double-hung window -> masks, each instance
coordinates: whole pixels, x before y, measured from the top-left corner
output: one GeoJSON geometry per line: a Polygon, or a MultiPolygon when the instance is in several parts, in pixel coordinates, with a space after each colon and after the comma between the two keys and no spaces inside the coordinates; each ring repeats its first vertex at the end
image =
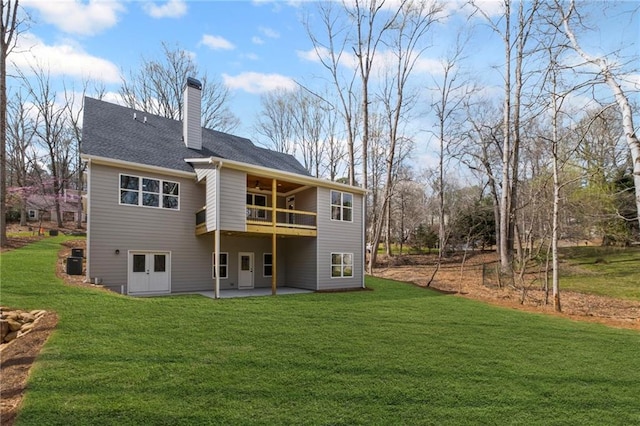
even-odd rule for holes
{"type": "Polygon", "coordinates": [[[264,253],[263,256],[263,276],[266,277],[271,277],[272,275],[273,258],[271,253],[264,253]]]}
{"type": "Polygon", "coordinates": [[[179,210],[179,183],[175,182],[151,178],[121,174],[120,177],[120,204],[179,210]]]}
{"type": "MultiPolygon", "coordinates": [[[[224,279],[228,278],[228,253],[224,252],[220,252],[220,264],[219,268],[220,272],[220,279],[224,279]]],[[[215,251],[212,255],[212,263],[213,267],[212,276],[214,279],[216,276],[215,272],[216,258],[215,251]]]]}
{"type": "Polygon", "coordinates": [[[331,277],[336,278],[353,277],[353,253],[331,253],[331,277]]]}
{"type": "Polygon", "coordinates": [[[353,194],[337,191],[331,190],[331,220],[352,222],[353,218],[353,194]]]}

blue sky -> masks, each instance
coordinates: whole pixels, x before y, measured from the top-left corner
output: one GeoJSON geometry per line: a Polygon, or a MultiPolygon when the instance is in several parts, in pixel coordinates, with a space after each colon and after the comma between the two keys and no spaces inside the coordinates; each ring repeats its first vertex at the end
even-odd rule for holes
{"type": "MultiPolygon", "coordinates": [[[[306,55],[312,46],[302,23],[302,16],[313,8],[313,3],[297,1],[186,1],[180,0],[158,1],[142,1],[20,0],[23,7],[31,15],[32,23],[20,36],[19,44],[9,57],[9,62],[25,71],[35,58],[50,71],[52,79],[79,81],[88,76],[101,81],[113,96],[117,92],[121,77],[139,64],[141,56],[154,59],[160,55],[162,41],[192,52],[198,65],[212,77],[220,79],[231,91],[233,112],[243,121],[235,133],[254,138],[252,127],[260,108],[260,95],[274,89],[295,87],[295,80],[311,87],[321,83],[317,76],[326,76],[320,66],[306,55]]],[[[611,51],[626,44],[626,55],[639,52],[640,30],[637,12],[633,22],[627,12],[639,6],[634,0],[615,4],[608,2],[605,10],[600,2],[590,2],[585,10],[597,17],[598,30],[582,39],[586,50],[611,51]]],[[[474,75],[480,78],[481,84],[499,86],[500,76],[497,69],[502,63],[502,46],[500,41],[486,26],[478,25],[468,48],[474,75]]],[[[446,3],[451,17],[435,29],[434,46],[423,55],[422,80],[426,85],[436,72],[434,66],[435,62],[452,42],[458,28],[465,18],[459,11],[462,0],[451,0],[446,3]]],[[[483,5],[490,14],[500,9],[496,2],[484,1],[483,5]]],[[[424,153],[428,148],[423,146],[420,150],[424,153]]]]}

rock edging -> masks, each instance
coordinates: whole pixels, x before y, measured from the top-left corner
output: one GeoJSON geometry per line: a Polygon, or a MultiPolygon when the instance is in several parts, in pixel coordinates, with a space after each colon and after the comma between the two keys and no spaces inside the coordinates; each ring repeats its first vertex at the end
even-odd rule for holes
{"type": "Polygon", "coordinates": [[[44,310],[37,310],[27,311],[12,309],[4,307],[0,307],[0,348],[20,337],[30,332],[34,327],[36,322],[48,312],[44,310]]]}

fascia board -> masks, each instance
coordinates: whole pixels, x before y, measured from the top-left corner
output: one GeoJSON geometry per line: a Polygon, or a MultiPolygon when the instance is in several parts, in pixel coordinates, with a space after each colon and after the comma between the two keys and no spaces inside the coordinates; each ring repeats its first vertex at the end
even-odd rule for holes
{"type": "Polygon", "coordinates": [[[185,159],[186,162],[193,164],[207,164],[216,163],[223,167],[234,169],[251,173],[266,177],[286,180],[295,183],[317,187],[323,187],[362,194],[369,192],[363,188],[335,182],[327,180],[274,169],[215,157],[209,158],[201,158],[185,159]]]}
{"type": "Polygon", "coordinates": [[[121,167],[135,170],[151,172],[180,177],[196,178],[196,172],[191,172],[183,171],[162,167],[143,164],[140,163],[114,159],[105,157],[82,154],[81,159],[89,162],[95,164],[117,167],[121,167]]]}

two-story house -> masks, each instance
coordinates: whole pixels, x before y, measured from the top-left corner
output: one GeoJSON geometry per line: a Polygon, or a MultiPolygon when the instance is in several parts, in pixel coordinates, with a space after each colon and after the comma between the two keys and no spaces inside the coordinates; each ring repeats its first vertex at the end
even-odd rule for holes
{"type": "Polygon", "coordinates": [[[87,164],[87,279],[131,296],[206,291],[214,291],[217,298],[224,289],[271,288],[274,295],[281,286],[317,290],[346,289],[364,287],[364,191],[360,188],[312,177],[294,157],[256,146],[250,140],[201,127],[201,83],[190,78],[185,86],[184,120],[180,122],[91,98],[85,98],[82,150],[82,158],[87,164]]]}

